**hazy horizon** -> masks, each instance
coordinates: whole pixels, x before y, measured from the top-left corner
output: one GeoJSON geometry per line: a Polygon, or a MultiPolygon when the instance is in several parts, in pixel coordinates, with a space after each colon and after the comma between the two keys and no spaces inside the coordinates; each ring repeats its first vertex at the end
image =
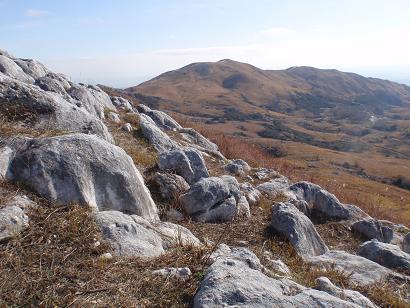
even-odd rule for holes
{"type": "Polygon", "coordinates": [[[248,63],[263,69],[284,69],[294,66],[309,66],[357,73],[367,77],[376,77],[410,85],[410,43],[406,39],[410,31],[410,3],[406,1],[390,1],[374,0],[334,2],[324,1],[289,1],[285,3],[265,0],[256,2],[227,0],[219,1],[157,1],[144,2],[125,0],[120,3],[113,1],[70,1],[68,5],[61,1],[44,0],[40,2],[32,0],[22,1],[0,0],[0,48],[8,51],[17,57],[38,59],[53,70],[69,75],[75,81],[121,87],[133,86],[167,71],[176,69],[194,62],[212,62],[227,58],[248,63]]]}

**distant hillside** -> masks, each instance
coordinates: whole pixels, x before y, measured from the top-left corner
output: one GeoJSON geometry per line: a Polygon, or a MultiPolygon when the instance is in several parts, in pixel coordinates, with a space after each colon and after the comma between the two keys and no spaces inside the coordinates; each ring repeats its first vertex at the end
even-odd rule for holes
{"type": "MultiPolygon", "coordinates": [[[[294,67],[284,70],[262,70],[251,65],[230,60],[223,60],[216,62],[194,63],[179,69],[165,73],[140,85],[123,90],[109,89],[117,95],[122,95],[157,109],[172,111],[184,115],[181,119],[202,123],[206,129],[239,137],[267,148],[275,156],[285,156],[299,165],[313,178],[327,182],[332,179],[345,182],[361,178],[369,179],[373,183],[389,183],[406,188],[410,178],[410,87],[390,81],[364,77],[357,74],[309,67],[294,67]]],[[[381,204],[379,196],[383,196],[386,188],[378,184],[370,184],[376,187],[366,189],[374,192],[375,204],[381,204]]],[[[358,184],[357,190],[362,190],[358,184]]]]}

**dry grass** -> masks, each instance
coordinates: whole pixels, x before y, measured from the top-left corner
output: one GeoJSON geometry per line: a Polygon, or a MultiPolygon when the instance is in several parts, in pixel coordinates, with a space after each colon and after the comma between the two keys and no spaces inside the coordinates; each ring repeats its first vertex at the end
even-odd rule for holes
{"type": "MultiPolygon", "coordinates": [[[[343,202],[357,205],[370,215],[377,218],[388,220],[406,225],[410,225],[410,217],[402,214],[408,212],[410,207],[409,200],[399,198],[384,194],[380,194],[378,186],[383,186],[378,183],[362,178],[350,176],[344,180],[335,181],[335,178],[342,178],[321,168],[311,171],[297,162],[282,158],[275,158],[259,145],[250,142],[242,138],[227,135],[210,129],[202,123],[191,121],[185,117],[172,114],[179,121],[181,125],[194,128],[212,141],[217,144],[221,151],[227,158],[232,159],[240,158],[245,160],[251,165],[255,167],[262,167],[271,168],[286,176],[293,181],[307,180],[320,185],[337,196],[343,202]],[[346,183],[352,183],[346,187],[346,183]]],[[[392,191],[405,193],[405,191],[392,187],[392,191]]],[[[387,184],[382,187],[388,187],[387,184]]]]}
{"type": "Polygon", "coordinates": [[[19,236],[5,243],[0,243],[0,306],[36,306],[49,307],[53,306],[118,307],[175,307],[190,306],[205,265],[203,256],[210,250],[197,248],[180,247],[151,261],[138,258],[115,258],[111,260],[103,260],[98,257],[110,249],[104,242],[88,208],[73,205],[69,207],[56,207],[41,199],[31,196],[39,203],[39,207],[30,212],[30,227],[19,236]],[[193,273],[192,277],[185,281],[154,276],[150,272],[165,267],[189,267],[193,273]],[[96,241],[102,243],[97,246],[96,241]]]}

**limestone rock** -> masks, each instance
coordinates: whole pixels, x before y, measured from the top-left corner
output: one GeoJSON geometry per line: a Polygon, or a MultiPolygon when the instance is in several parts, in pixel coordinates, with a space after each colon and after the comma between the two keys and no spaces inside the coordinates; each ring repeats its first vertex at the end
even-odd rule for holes
{"type": "Polygon", "coordinates": [[[117,109],[113,105],[109,96],[99,88],[94,86],[89,86],[77,85],[73,84],[72,87],[67,90],[67,93],[73,98],[81,102],[83,107],[91,114],[100,119],[104,118],[104,108],[107,108],[113,110],[117,109]]]}
{"type": "Polygon", "coordinates": [[[302,213],[293,205],[289,203],[276,203],[272,208],[272,217],[270,225],[271,228],[285,237],[289,240],[301,257],[310,256],[317,256],[326,253],[328,249],[316,230],[309,218],[302,213]]]}
{"type": "Polygon", "coordinates": [[[250,166],[243,160],[241,159],[230,160],[226,165],[223,166],[224,170],[232,174],[237,175],[243,175],[251,170],[250,166]]]}
{"type": "Polygon", "coordinates": [[[239,185],[235,178],[228,176],[224,176],[220,177],[215,177],[203,178],[191,186],[190,190],[181,196],[180,201],[186,213],[196,219],[204,222],[223,221],[229,221],[234,218],[237,210],[236,204],[242,195],[239,189],[239,185]]]}
{"type": "Polygon", "coordinates": [[[158,222],[160,221],[151,222],[137,215],[129,215],[116,211],[105,211],[96,213],[95,220],[100,227],[105,238],[111,245],[116,255],[123,256],[155,257],[174,247],[183,245],[196,246],[200,245],[200,241],[187,229],[181,226],[166,222],[158,222]]]}
{"type": "Polygon", "coordinates": [[[258,185],[256,188],[261,192],[269,197],[274,198],[285,191],[289,186],[289,180],[285,177],[281,177],[270,180],[269,182],[267,182],[258,185]]]}
{"type": "Polygon", "coordinates": [[[165,268],[158,270],[153,271],[152,274],[161,276],[165,278],[175,278],[185,280],[189,278],[192,274],[190,269],[186,267],[182,268],[165,268]]]}
{"type": "Polygon", "coordinates": [[[120,109],[130,112],[133,111],[133,107],[131,103],[127,100],[123,98],[118,96],[113,96],[115,97],[111,97],[112,104],[117,108],[120,109]]]}
{"type": "Polygon", "coordinates": [[[158,187],[162,198],[172,200],[189,189],[190,187],[188,183],[180,176],[175,174],[167,173],[161,173],[157,172],[154,176],[152,180],[158,187]]]}
{"type": "Polygon", "coordinates": [[[172,170],[182,177],[190,184],[194,183],[203,178],[209,177],[208,171],[204,160],[200,152],[194,149],[190,148],[176,148],[171,150],[160,153],[158,163],[159,169],[164,171],[168,170],[172,170]]]}
{"type": "Polygon", "coordinates": [[[118,114],[114,112],[110,112],[107,114],[108,120],[110,120],[112,122],[116,123],[120,123],[121,121],[121,120],[118,114]]]}
{"type": "Polygon", "coordinates": [[[42,196],[59,204],[70,204],[74,203],[85,204],[100,210],[112,209],[137,214],[149,219],[158,219],[157,209],[143,180],[141,175],[134,165],[132,159],[126,154],[124,150],[92,135],[76,134],[56,137],[33,139],[28,139],[23,146],[18,147],[8,169],[6,178],[15,181],[21,182],[28,186],[42,196]]]}
{"type": "Polygon", "coordinates": [[[324,254],[317,256],[307,258],[307,261],[318,268],[326,269],[331,268],[335,270],[341,271],[349,275],[350,282],[356,284],[365,286],[387,280],[394,277],[402,280],[406,278],[396,273],[391,270],[363,257],[357,255],[353,255],[343,251],[331,250],[324,254]]]}
{"type": "Polygon", "coordinates": [[[170,130],[175,129],[177,129],[175,130],[183,128],[171,117],[165,113],[161,111],[155,110],[153,110],[146,106],[142,104],[141,103],[138,107],[137,105],[137,110],[141,113],[145,114],[148,116],[154,121],[157,126],[163,129],[170,130]]]}
{"type": "Polygon", "coordinates": [[[345,290],[340,288],[336,286],[326,277],[320,277],[316,279],[316,289],[327,293],[331,295],[352,303],[359,305],[360,307],[371,308],[376,308],[377,306],[373,304],[370,300],[359,292],[351,290],[345,290]]]}
{"type": "Polygon", "coordinates": [[[153,145],[156,150],[160,153],[178,148],[178,146],[175,142],[170,139],[168,135],[161,130],[150,117],[144,114],[140,114],[140,125],[141,131],[144,137],[148,140],[149,144],[153,145]]]}
{"type": "Polygon", "coordinates": [[[240,185],[240,189],[245,196],[250,206],[254,206],[258,204],[261,197],[261,192],[256,189],[250,183],[246,182],[247,183],[241,183],[240,185]]]}
{"type": "Polygon", "coordinates": [[[371,218],[357,207],[352,205],[346,205],[340,202],[334,195],[323,189],[318,185],[307,182],[298,182],[289,187],[289,191],[293,193],[296,200],[303,200],[312,205],[310,210],[314,215],[323,220],[343,220],[369,218],[371,218]]]}
{"type": "Polygon", "coordinates": [[[257,308],[268,307],[361,307],[354,304],[335,297],[324,292],[304,287],[295,283],[288,279],[276,279],[270,278],[262,273],[262,267],[257,257],[247,249],[243,248],[236,248],[226,255],[219,258],[208,268],[195,296],[193,308],[234,307],[253,307],[257,308]]]}
{"type": "Polygon", "coordinates": [[[366,219],[355,222],[351,227],[352,231],[358,233],[364,237],[368,240],[372,239],[376,239],[383,242],[388,243],[393,239],[393,230],[388,227],[383,227],[377,220],[373,219],[366,219]]]}
{"type": "Polygon", "coordinates": [[[390,244],[380,242],[376,240],[372,240],[362,244],[358,250],[358,255],[366,258],[382,265],[388,268],[395,269],[410,270],[410,254],[403,252],[398,246],[390,244]]]}

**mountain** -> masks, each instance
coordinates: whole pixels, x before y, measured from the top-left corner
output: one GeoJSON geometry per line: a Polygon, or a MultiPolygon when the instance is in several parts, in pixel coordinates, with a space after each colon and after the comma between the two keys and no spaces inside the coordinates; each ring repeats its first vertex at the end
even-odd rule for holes
{"type": "Polygon", "coordinates": [[[402,178],[410,178],[409,162],[410,154],[410,87],[386,80],[365,77],[332,69],[319,69],[311,67],[294,67],[284,70],[263,70],[251,65],[230,60],[223,60],[216,62],[194,63],[173,71],[167,72],[137,86],[116,92],[131,97],[151,107],[186,115],[190,120],[202,122],[209,129],[235,135],[260,144],[276,154],[284,154],[304,165],[321,166],[315,171],[310,167],[308,172],[313,172],[315,177],[323,175],[324,167],[331,178],[335,172],[345,172],[381,182],[403,182],[402,178]]]}

